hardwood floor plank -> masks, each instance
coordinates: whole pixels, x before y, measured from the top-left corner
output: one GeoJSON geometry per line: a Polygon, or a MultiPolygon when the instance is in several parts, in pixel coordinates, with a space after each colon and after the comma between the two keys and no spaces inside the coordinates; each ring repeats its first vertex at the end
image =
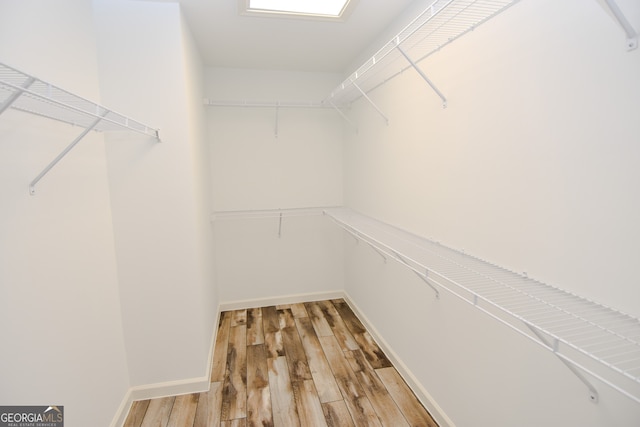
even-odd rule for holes
{"type": "Polygon", "coordinates": [[[342,400],[342,395],[327,360],[324,352],[321,346],[310,319],[307,317],[302,317],[295,320],[301,341],[316,388],[321,403],[342,400]]]}
{"type": "Polygon", "coordinates": [[[264,338],[263,327],[262,310],[259,308],[247,309],[247,318],[246,322],[247,326],[247,346],[259,344],[264,344],[264,338]]]}
{"type": "Polygon", "coordinates": [[[176,398],[174,395],[173,397],[169,397],[154,399],[150,401],[146,414],[140,427],[166,427],[168,422],[171,411],[176,398]]]}
{"type": "Polygon", "coordinates": [[[367,361],[361,350],[345,352],[345,356],[369,399],[381,422],[384,426],[405,427],[410,427],[402,414],[399,408],[376,373],[367,361]]]}
{"type": "Polygon", "coordinates": [[[194,423],[194,420],[199,397],[199,393],[181,395],[177,396],[173,405],[167,427],[192,427],[194,423]]]}
{"type": "Polygon", "coordinates": [[[328,336],[318,337],[345,401],[348,409],[356,426],[381,426],[380,422],[374,410],[357,378],[351,369],[334,335],[328,336]]]}
{"type": "Polygon", "coordinates": [[[340,315],[342,319],[352,334],[358,334],[366,332],[366,329],[359,319],[356,316],[348,305],[342,298],[338,300],[332,300],[332,303],[340,315]]]}
{"type": "Polygon", "coordinates": [[[359,346],[340,315],[333,304],[329,301],[319,301],[318,304],[326,320],[341,346],[343,351],[358,350],[359,346]]]}
{"type": "Polygon", "coordinates": [[[301,342],[300,336],[294,319],[290,309],[278,311],[280,322],[285,355],[287,360],[291,382],[295,382],[307,380],[312,378],[305,352],[301,342]]]}
{"type": "Polygon", "coordinates": [[[247,423],[251,426],[273,427],[273,421],[268,369],[266,354],[263,343],[258,345],[251,345],[247,347],[247,423]]]}
{"type": "Polygon", "coordinates": [[[266,307],[255,309],[229,311],[221,313],[213,354],[210,392],[134,402],[123,427],[216,427],[260,426],[264,427],[343,426],[436,427],[435,423],[349,307],[343,299],[266,307]]]}
{"type": "Polygon", "coordinates": [[[212,369],[210,381],[213,382],[219,382],[224,381],[226,369],[227,354],[229,333],[231,321],[231,312],[221,312],[220,321],[216,338],[216,341],[214,345],[214,351],[212,365],[212,369]]]}
{"type": "Polygon", "coordinates": [[[215,382],[210,384],[210,389],[208,392],[200,393],[194,421],[193,427],[207,427],[219,425],[221,421],[220,418],[221,413],[223,382],[215,382]]]}
{"type": "Polygon", "coordinates": [[[400,409],[411,426],[430,427],[437,427],[437,424],[416,397],[409,387],[398,373],[395,368],[390,367],[375,370],[378,376],[400,409]]]}
{"type": "Polygon", "coordinates": [[[300,420],[301,427],[327,427],[327,426],[322,407],[317,393],[314,384],[313,380],[304,380],[306,381],[294,382],[292,383],[300,420]]]}
{"type": "Polygon", "coordinates": [[[268,358],[275,358],[284,356],[284,349],[282,339],[282,333],[280,328],[278,312],[275,306],[262,307],[263,330],[265,342],[265,350],[266,348],[268,358]]]}
{"type": "Polygon", "coordinates": [[[342,300],[333,301],[333,304],[350,332],[371,365],[375,369],[383,368],[392,366],[391,362],[373,339],[359,319],[356,316],[346,302],[342,300]]]}
{"type": "Polygon", "coordinates": [[[355,427],[348,409],[343,399],[338,401],[330,402],[322,404],[326,422],[328,427],[355,427]]]}
{"type": "Polygon", "coordinates": [[[305,307],[304,303],[295,303],[290,306],[294,318],[308,317],[308,314],[305,307]]]}
{"type": "Polygon", "coordinates": [[[310,303],[305,303],[305,307],[307,311],[308,315],[311,320],[317,335],[320,337],[333,335],[333,331],[325,318],[320,307],[317,302],[312,302],[310,303]]]}
{"type": "Polygon", "coordinates": [[[240,419],[236,419],[228,421],[222,421],[220,425],[220,427],[246,427],[247,423],[246,418],[242,418],[240,419]]]}
{"type": "Polygon", "coordinates": [[[231,327],[246,325],[247,321],[247,309],[242,309],[240,310],[236,310],[232,311],[231,327]]]}
{"type": "Polygon", "coordinates": [[[230,327],[227,360],[227,369],[229,373],[224,383],[222,407],[222,420],[227,421],[246,417],[246,375],[247,371],[246,366],[246,354],[247,350],[246,343],[246,325],[230,327]]]}
{"type": "Polygon", "coordinates": [[[280,356],[280,357],[267,359],[269,374],[270,389],[271,393],[274,427],[293,427],[300,426],[300,422],[289,374],[286,357],[280,356]]]}
{"type": "Polygon", "coordinates": [[[133,402],[126,420],[123,427],[140,427],[146,413],[148,407],[151,401],[147,399],[133,402]]]}

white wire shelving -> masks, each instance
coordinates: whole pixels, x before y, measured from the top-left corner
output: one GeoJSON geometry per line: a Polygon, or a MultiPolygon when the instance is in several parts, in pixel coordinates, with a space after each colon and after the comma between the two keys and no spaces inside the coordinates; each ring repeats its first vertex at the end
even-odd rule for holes
{"type": "Polygon", "coordinates": [[[299,217],[322,216],[326,209],[333,209],[328,207],[303,207],[301,208],[286,208],[258,210],[219,211],[213,212],[210,217],[212,222],[223,220],[236,219],[278,219],[277,234],[278,238],[282,237],[283,221],[284,218],[299,217]]]}
{"type": "Polygon", "coordinates": [[[0,115],[9,108],[84,128],[81,134],[30,183],[30,192],[34,195],[36,183],[47,173],[85,136],[91,131],[132,131],[152,137],[159,141],[159,131],[98,104],[2,63],[0,63],[0,115]]]}
{"type": "Polygon", "coordinates": [[[446,108],[447,99],[428,78],[424,72],[418,67],[417,63],[508,8],[520,0],[435,0],[415,18],[336,88],[332,91],[327,100],[341,106],[347,105],[363,96],[372,104],[385,119],[387,118],[368,97],[367,93],[409,68],[413,67],[437,94],[446,108]]]}
{"type": "Polygon", "coordinates": [[[640,404],[640,320],[610,308],[472,256],[365,216],[346,208],[329,208],[324,211],[338,225],[357,239],[366,242],[381,258],[395,260],[414,272],[433,289],[437,297],[444,291],[457,297],[551,352],[561,360],[586,386],[591,400],[597,403],[599,396],[589,377],[595,378],[640,404]]]}

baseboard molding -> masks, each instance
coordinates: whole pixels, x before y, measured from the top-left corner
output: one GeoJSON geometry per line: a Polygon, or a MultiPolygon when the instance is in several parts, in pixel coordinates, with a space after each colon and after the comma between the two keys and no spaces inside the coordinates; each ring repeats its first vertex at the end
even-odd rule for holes
{"type": "Polygon", "coordinates": [[[270,306],[275,305],[291,304],[296,303],[318,301],[339,298],[343,298],[345,294],[343,290],[334,290],[336,291],[331,291],[312,293],[288,295],[284,296],[263,298],[225,302],[220,304],[220,310],[223,311],[237,310],[270,306]]]}
{"type": "Polygon", "coordinates": [[[362,311],[353,300],[346,291],[343,291],[343,297],[347,303],[362,322],[374,340],[381,348],[385,354],[391,361],[398,372],[432,416],[440,427],[455,427],[455,425],[417,379],[396,353],[392,349],[362,311]]]}
{"type": "Polygon", "coordinates": [[[209,391],[210,387],[210,380],[213,363],[213,354],[220,318],[221,309],[219,305],[214,326],[207,359],[207,367],[205,376],[182,380],[173,381],[137,386],[129,388],[122,401],[109,427],[123,427],[131,407],[134,401],[186,394],[197,393],[209,391]]]}

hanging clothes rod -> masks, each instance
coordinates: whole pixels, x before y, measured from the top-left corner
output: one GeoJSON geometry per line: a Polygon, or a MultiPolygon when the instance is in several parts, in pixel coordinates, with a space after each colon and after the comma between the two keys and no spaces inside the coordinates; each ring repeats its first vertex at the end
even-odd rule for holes
{"type": "Polygon", "coordinates": [[[313,216],[321,216],[326,209],[330,209],[332,207],[304,207],[300,208],[267,209],[263,210],[245,210],[223,211],[216,211],[211,214],[211,220],[213,221],[227,219],[252,219],[275,218],[290,217],[313,216]]]}
{"type": "Polygon", "coordinates": [[[295,108],[328,109],[334,108],[329,104],[329,105],[323,102],[309,101],[233,101],[217,100],[205,99],[203,105],[215,107],[233,107],[256,108],[295,108]]]}

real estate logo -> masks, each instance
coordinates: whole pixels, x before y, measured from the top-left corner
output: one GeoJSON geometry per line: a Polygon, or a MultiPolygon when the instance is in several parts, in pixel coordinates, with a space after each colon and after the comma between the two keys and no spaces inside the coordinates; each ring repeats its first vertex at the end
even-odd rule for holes
{"type": "Polygon", "coordinates": [[[64,406],[0,406],[0,427],[64,427],[64,406]]]}

